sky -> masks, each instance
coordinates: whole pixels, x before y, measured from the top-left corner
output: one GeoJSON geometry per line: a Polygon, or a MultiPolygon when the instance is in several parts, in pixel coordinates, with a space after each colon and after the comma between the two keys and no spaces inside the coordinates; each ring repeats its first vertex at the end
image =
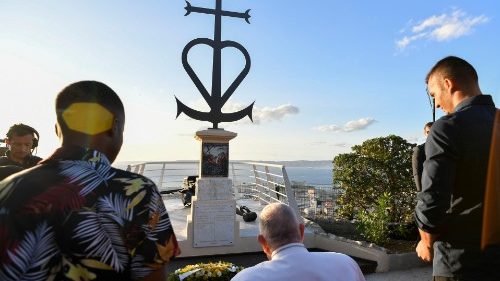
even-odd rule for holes
{"type": "MultiPolygon", "coordinates": [[[[236,41],[247,49],[251,57],[251,70],[223,108],[223,112],[232,112],[243,108],[255,101],[253,124],[247,119],[232,123],[223,123],[218,126],[238,134],[230,143],[230,160],[331,160],[337,154],[350,152],[351,147],[368,139],[396,134],[413,143],[423,143],[423,125],[433,117],[426,93],[425,76],[434,63],[447,55],[456,55],[469,61],[477,70],[483,94],[491,94],[495,103],[500,105],[500,35],[500,3],[496,1],[347,1],[325,0],[308,1],[288,0],[223,0],[223,10],[243,12],[250,8],[250,25],[241,19],[227,18],[222,19],[222,39],[236,41]]],[[[71,83],[82,80],[97,80],[105,83],[115,90],[123,101],[126,112],[124,143],[116,161],[197,160],[200,156],[200,143],[194,139],[195,132],[211,127],[211,123],[194,120],[182,115],[176,119],[176,105],[174,96],[194,109],[207,112],[208,106],[182,66],[181,55],[186,44],[196,38],[213,38],[214,16],[193,13],[184,17],[186,2],[182,0],[154,1],[97,0],[39,1],[0,0],[0,136],[4,135],[12,124],[21,122],[35,127],[41,135],[38,157],[48,156],[60,144],[54,132],[55,117],[54,100],[58,92],[71,83]]],[[[189,53],[188,60],[208,89],[211,83],[212,51],[209,47],[197,46],[189,53]]],[[[236,50],[226,49],[222,55],[222,86],[227,88],[244,66],[244,57],[236,50]]],[[[191,0],[193,6],[213,8],[216,0],[191,0]]],[[[438,108],[437,118],[443,114],[438,108]]]]}

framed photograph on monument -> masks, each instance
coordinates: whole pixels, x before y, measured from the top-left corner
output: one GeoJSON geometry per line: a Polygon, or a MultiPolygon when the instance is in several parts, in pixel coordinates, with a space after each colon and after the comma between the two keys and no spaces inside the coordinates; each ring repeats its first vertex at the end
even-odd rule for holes
{"type": "Polygon", "coordinates": [[[229,143],[202,143],[202,156],[201,177],[228,177],[229,151],[229,143]]]}

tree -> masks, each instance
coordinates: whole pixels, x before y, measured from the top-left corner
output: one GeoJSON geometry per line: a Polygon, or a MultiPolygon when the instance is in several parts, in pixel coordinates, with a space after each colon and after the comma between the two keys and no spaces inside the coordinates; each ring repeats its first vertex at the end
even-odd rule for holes
{"type": "Polygon", "coordinates": [[[341,218],[350,219],[359,219],[364,218],[379,207],[381,195],[385,195],[387,213],[384,218],[393,223],[410,223],[413,219],[413,212],[415,204],[416,192],[413,180],[411,160],[412,150],[415,145],[398,136],[391,135],[367,140],[360,145],[352,146],[352,153],[340,154],[334,158],[333,175],[334,186],[338,186],[343,191],[337,199],[338,210],[336,215],[341,218]]]}

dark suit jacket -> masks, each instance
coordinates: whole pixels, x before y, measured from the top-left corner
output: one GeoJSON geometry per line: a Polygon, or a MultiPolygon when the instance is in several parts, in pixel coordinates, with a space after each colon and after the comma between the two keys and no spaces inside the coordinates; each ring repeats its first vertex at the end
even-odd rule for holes
{"type": "Polygon", "coordinates": [[[412,161],[413,175],[416,187],[419,192],[422,190],[421,180],[423,169],[423,164],[425,160],[425,143],[418,145],[414,148],[414,149],[412,157],[412,161]]]}
{"type": "Polygon", "coordinates": [[[491,95],[480,95],[466,99],[456,106],[455,112],[442,117],[433,124],[426,142],[425,149],[426,159],[423,166],[422,183],[422,191],[417,194],[416,221],[419,228],[426,232],[440,235],[434,245],[433,276],[454,276],[464,280],[485,280],[480,278],[468,278],[481,271],[480,266],[481,247],[480,249],[483,212],[482,204],[484,199],[491,140],[496,110],[491,95]]]}

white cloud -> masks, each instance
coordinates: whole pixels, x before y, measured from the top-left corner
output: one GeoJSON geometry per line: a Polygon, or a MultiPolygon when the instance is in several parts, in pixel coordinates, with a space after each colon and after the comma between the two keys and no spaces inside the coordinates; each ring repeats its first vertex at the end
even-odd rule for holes
{"type": "Polygon", "coordinates": [[[336,143],[331,145],[331,146],[343,148],[348,146],[347,145],[349,144],[345,143],[341,142],[343,143],[336,143]]]}
{"type": "Polygon", "coordinates": [[[459,9],[453,9],[451,13],[437,15],[433,15],[419,22],[415,25],[411,27],[411,33],[396,41],[396,47],[399,51],[403,51],[407,47],[413,42],[423,39],[437,41],[439,42],[453,40],[467,35],[473,32],[475,26],[488,22],[489,18],[484,15],[476,16],[475,17],[469,16],[466,13],[459,9]]]}
{"type": "Polygon", "coordinates": [[[405,36],[403,38],[397,41],[396,42],[397,48],[400,50],[405,48],[411,43],[411,39],[409,37],[405,36]]]}
{"type": "Polygon", "coordinates": [[[434,15],[422,21],[417,25],[412,27],[412,31],[415,33],[419,33],[430,27],[436,26],[437,25],[441,25],[445,23],[448,16],[445,14],[443,14],[439,16],[434,15]]]}
{"type": "Polygon", "coordinates": [[[372,118],[363,118],[361,119],[347,122],[344,126],[345,131],[348,132],[360,130],[364,129],[376,121],[372,118]]]}
{"type": "MultiPolygon", "coordinates": [[[[407,142],[408,141],[410,143],[420,143],[421,137],[415,136],[409,136],[405,138],[407,142]]],[[[425,139],[424,140],[425,142],[425,139]]]]}
{"type": "MultiPolygon", "coordinates": [[[[275,107],[265,107],[261,108],[254,105],[252,115],[253,119],[253,123],[258,124],[262,122],[273,121],[277,121],[282,120],[285,116],[290,115],[294,115],[299,113],[299,108],[290,104],[286,104],[275,107]]],[[[222,111],[226,113],[235,112],[243,109],[249,106],[241,104],[228,102],[223,107],[222,111]]],[[[246,118],[243,122],[248,123],[251,121],[246,118]]]]}
{"type": "MultiPolygon", "coordinates": [[[[278,121],[284,118],[289,115],[294,115],[299,113],[299,108],[290,104],[285,104],[275,107],[264,107],[262,108],[254,105],[252,115],[254,124],[259,124],[262,122],[278,121]]],[[[229,113],[236,112],[242,110],[251,104],[246,104],[234,103],[229,101],[223,106],[222,111],[224,113],[229,113]]],[[[209,108],[207,104],[204,99],[200,99],[195,102],[190,103],[188,107],[201,111],[208,112],[209,108]]],[[[236,122],[240,123],[251,123],[250,119],[246,118],[236,122]]],[[[192,119],[182,114],[186,119],[192,119]]]]}
{"type": "Polygon", "coordinates": [[[341,127],[337,125],[323,125],[313,128],[314,130],[322,132],[341,132],[343,131],[341,127]]]}
{"type": "Polygon", "coordinates": [[[329,125],[323,125],[313,128],[314,130],[322,132],[350,132],[362,130],[366,128],[375,122],[376,122],[376,120],[372,118],[361,118],[361,119],[349,121],[342,126],[336,125],[335,124],[329,125]]]}
{"type": "Polygon", "coordinates": [[[422,38],[426,36],[428,34],[426,33],[420,33],[409,37],[407,36],[405,36],[400,40],[396,42],[396,43],[398,50],[402,50],[407,47],[410,43],[414,41],[422,38]]]}

